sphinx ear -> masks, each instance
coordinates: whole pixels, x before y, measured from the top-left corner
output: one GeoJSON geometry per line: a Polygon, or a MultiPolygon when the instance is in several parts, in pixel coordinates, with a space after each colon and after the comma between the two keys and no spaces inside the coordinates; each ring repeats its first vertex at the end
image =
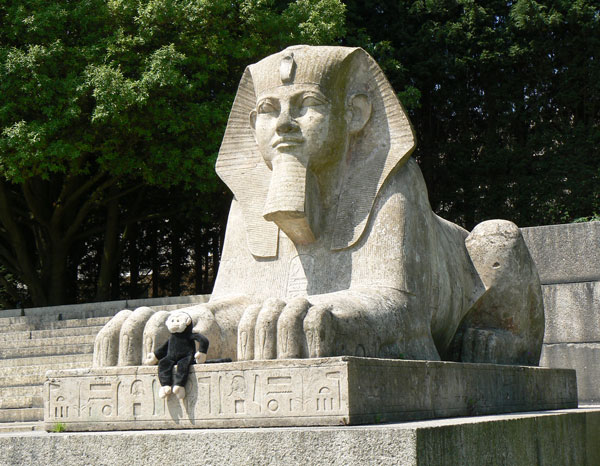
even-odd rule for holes
{"type": "Polygon", "coordinates": [[[346,115],[346,119],[348,126],[349,134],[355,134],[362,130],[371,117],[372,105],[370,99],[366,94],[354,94],[347,100],[346,115]]]}
{"type": "Polygon", "coordinates": [[[253,132],[255,135],[256,128],[256,124],[257,114],[256,110],[252,110],[249,114],[249,122],[253,132]]]}

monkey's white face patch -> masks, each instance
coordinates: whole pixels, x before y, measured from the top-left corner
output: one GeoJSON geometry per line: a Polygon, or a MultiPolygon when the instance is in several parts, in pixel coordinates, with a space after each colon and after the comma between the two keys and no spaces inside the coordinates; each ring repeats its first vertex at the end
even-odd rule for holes
{"type": "Polygon", "coordinates": [[[183,332],[192,321],[191,317],[187,313],[183,312],[175,312],[170,314],[166,321],[166,325],[169,332],[174,333],[179,333],[183,332]]]}

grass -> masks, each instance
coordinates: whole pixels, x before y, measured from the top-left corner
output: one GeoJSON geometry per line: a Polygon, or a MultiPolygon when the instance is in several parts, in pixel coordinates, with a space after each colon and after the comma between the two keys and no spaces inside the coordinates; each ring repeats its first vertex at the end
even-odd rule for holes
{"type": "Polygon", "coordinates": [[[51,430],[51,432],[56,433],[60,433],[65,431],[66,430],[66,426],[64,423],[58,422],[54,424],[51,430]]]}

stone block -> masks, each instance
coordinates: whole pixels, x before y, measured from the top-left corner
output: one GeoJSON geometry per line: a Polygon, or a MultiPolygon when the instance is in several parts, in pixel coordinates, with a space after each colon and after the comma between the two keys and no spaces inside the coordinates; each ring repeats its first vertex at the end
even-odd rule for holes
{"type": "Polygon", "coordinates": [[[247,361],[224,364],[193,365],[186,389],[187,397],[182,401],[173,396],[166,400],[158,398],[157,367],[120,367],[50,371],[45,386],[45,424],[50,430],[56,422],[64,423],[68,430],[113,430],[224,427],[342,425],[461,416],[483,414],[577,407],[575,371],[547,369],[534,367],[395,360],[348,357],[302,360],[247,361]]]}
{"type": "Polygon", "coordinates": [[[600,222],[588,222],[575,224],[553,225],[525,228],[521,229],[523,236],[539,272],[541,283],[546,284],[594,281],[600,281],[600,222]]]}
{"type": "Polygon", "coordinates": [[[542,290],[545,312],[545,330],[544,343],[550,344],[555,343],[577,343],[600,342],[600,281],[593,282],[552,284],[543,286],[542,290]]]}
{"type": "Polygon", "coordinates": [[[582,343],[570,344],[566,343],[564,344],[553,344],[543,345],[540,365],[546,367],[575,369],[577,373],[577,385],[579,402],[587,404],[596,404],[600,403],[600,343],[582,343]]]}
{"type": "Polygon", "coordinates": [[[0,465],[29,464],[58,464],[65,466],[86,464],[120,466],[130,466],[154,464],[249,465],[275,464],[279,466],[296,465],[362,466],[367,465],[438,466],[459,465],[562,466],[597,466],[600,462],[600,411],[596,408],[532,413],[500,415],[365,426],[353,426],[241,429],[73,433],[50,434],[37,432],[9,434],[0,434],[0,465]]]}

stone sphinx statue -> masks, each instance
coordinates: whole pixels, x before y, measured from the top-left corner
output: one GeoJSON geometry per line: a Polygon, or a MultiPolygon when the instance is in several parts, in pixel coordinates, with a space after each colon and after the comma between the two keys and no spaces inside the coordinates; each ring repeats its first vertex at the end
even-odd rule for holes
{"type": "MultiPolygon", "coordinates": [[[[242,77],[216,165],[217,173],[234,193],[217,280],[209,303],[185,308],[194,320],[194,331],[209,337],[209,358],[227,357],[237,360],[301,358],[346,355],[374,357],[538,365],[544,329],[544,314],[538,275],[518,228],[512,222],[497,220],[481,223],[471,233],[433,214],[418,164],[410,156],[415,147],[415,137],[405,112],[376,62],[360,48],[293,46],[248,67],[242,77]]],[[[137,365],[169,336],[164,324],[168,313],[143,308],[118,313],[96,337],[94,366],[137,365]]]]}

